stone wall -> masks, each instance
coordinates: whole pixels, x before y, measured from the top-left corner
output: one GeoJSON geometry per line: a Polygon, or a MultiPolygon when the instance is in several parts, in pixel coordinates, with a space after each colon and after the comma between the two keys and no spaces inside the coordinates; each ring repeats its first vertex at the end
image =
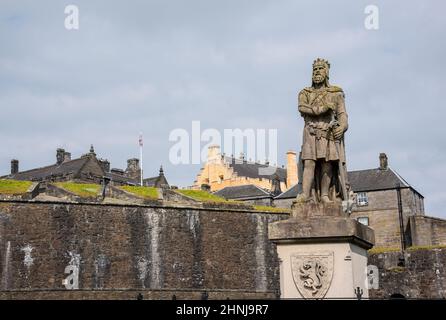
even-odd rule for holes
{"type": "Polygon", "coordinates": [[[369,291],[370,298],[389,298],[393,295],[401,295],[407,298],[415,298],[420,299],[424,298],[437,299],[446,299],[446,248],[432,248],[428,249],[407,250],[405,256],[405,266],[398,266],[399,258],[403,255],[399,252],[387,252],[370,254],[368,264],[377,266],[379,270],[379,288],[370,290],[369,291]]]}
{"type": "Polygon", "coordinates": [[[273,202],[273,199],[269,198],[264,198],[262,199],[243,200],[236,200],[251,205],[268,206],[272,206],[273,202]]]}
{"type": "Polygon", "coordinates": [[[275,207],[282,208],[290,209],[293,203],[294,200],[295,202],[295,198],[291,198],[287,199],[274,199],[273,203],[275,207]]]}
{"type": "Polygon", "coordinates": [[[410,219],[410,228],[411,232],[412,244],[416,246],[446,245],[446,220],[438,218],[423,216],[411,216],[410,219]]]}
{"type": "Polygon", "coordinates": [[[222,291],[235,292],[235,296],[254,297],[257,292],[259,297],[272,296],[278,291],[279,275],[276,248],[268,239],[268,223],[286,218],[287,214],[278,214],[223,208],[205,208],[138,205],[119,205],[1,201],[0,206],[0,284],[1,298],[29,296],[29,290],[40,292],[66,291],[62,281],[69,275],[65,273],[67,266],[79,265],[79,290],[108,290],[111,297],[116,297],[117,291],[140,290],[187,290],[194,292],[205,290],[212,292],[222,291]]]}

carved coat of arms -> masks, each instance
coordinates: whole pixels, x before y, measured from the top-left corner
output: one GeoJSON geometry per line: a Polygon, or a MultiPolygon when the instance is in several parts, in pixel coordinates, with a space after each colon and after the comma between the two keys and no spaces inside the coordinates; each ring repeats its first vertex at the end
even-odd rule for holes
{"type": "Polygon", "coordinates": [[[306,299],[320,299],[324,297],[330,287],[333,275],[334,261],[334,253],[331,251],[324,251],[326,252],[308,253],[295,253],[291,255],[291,264],[293,279],[296,286],[301,295],[306,299]]]}

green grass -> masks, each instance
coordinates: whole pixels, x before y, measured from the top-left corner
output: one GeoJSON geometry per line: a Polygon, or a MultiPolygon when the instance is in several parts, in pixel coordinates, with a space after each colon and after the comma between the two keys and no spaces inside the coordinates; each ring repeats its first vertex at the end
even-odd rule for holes
{"type": "Polygon", "coordinates": [[[76,183],[72,182],[58,182],[60,183],[55,183],[56,186],[62,188],[79,196],[84,197],[96,197],[100,191],[101,189],[101,185],[97,184],[76,183]]]}
{"type": "Polygon", "coordinates": [[[144,198],[154,199],[158,199],[158,193],[157,188],[153,187],[135,186],[122,186],[119,188],[128,192],[144,198]]]}
{"type": "Polygon", "coordinates": [[[282,208],[267,206],[257,205],[253,205],[254,209],[259,211],[276,212],[284,213],[288,213],[291,211],[290,209],[282,208]]]}
{"type": "MultiPolygon", "coordinates": [[[[397,252],[401,250],[400,248],[394,247],[375,247],[367,251],[370,254],[377,254],[389,252],[397,252]]],[[[407,250],[408,251],[424,250],[439,249],[446,248],[446,245],[433,245],[431,246],[416,246],[408,247],[407,250]]]]}
{"type": "Polygon", "coordinates": [[[23,181],[4,179],[0,179],[0,194],[21,194],[26,193],[29,188],[32,184],[34,182],[28,181],[23,181]]]}
{"type": "Polygon", "coordinates": [[[423,250],[437,249],[446,248],[446,245],[434,245],[430,246],[414,246],[407,248],[408,251],[423,250]]]}
{"type": "Polygon", "coordinates": [[[377,254],[389,252],[396,252],[401,250],[400,248],[394,247],[375,247],[369,250],[368,251],[369,254],[377,254]]]}
{"type": "Polygon", "coordinates": [[[177,192],[181,194],[192,198],[195,200],[205,202],[231,202],[232,204],[232,201],[228,201],[224,198],[215,195],[202,190],[197,190],[182,189],[178,190],[174,191],[177,192]]]}

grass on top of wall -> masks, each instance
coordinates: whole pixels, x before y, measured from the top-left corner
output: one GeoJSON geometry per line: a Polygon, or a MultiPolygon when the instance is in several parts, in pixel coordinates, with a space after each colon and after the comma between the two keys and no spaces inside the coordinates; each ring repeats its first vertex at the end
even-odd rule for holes
{"type": "Polygon", "coordinates": [[[234,201],[229,201],[222,197],[217,196],[208,192],[201,190],[180,189],[174,191],[177,192],[181,194],[191,198],[198,201],[207,202],[232,202],[234,201]]]}
{"type": "Polygon", "coordinates": [[[389,252],[394,252],[401,251],[401,248],[393,247],[373,247],[372,249],[368,250],[368,253],[371,254],[377,254],[389,252]]]}
{"type": "Polygon", "coordinates": [[[154,199],[158,199],[158,192],[157,188],[153,187],[137,186],[121,186],[119,188],[135,195],[145,198],[154,199]]]}
{"type": "Polygon", "coordinates": [[[424,250],[439,249],[446,248],[446,245],[433,245],[429,246],[413,246],[406,249],[409,251],[424,250]]]}
{"type": "Polygon", "coordinates": [[[97,184],[78,183],[72,182],[59,182],[53,184],[56,185],[56,186],[66,190],[75,194],[81,197],[96,197],[99,193],[101,189],[101,185],[97,184]]]}
{"type": "Polygon", "coordinates": [[[34,182],[28,181],[23,181],[4,179],[0,179],[0,193],[3,194],[10,194],[12,195],[17,194],[21,194],[26,193],[29,188],[32,184],[34,182]]]}
{"type": "Polygon", "coordinates": [[[274,212],[283,213],[290,213],[291,211],[290,209],[274,207],[262,205],[253,205],[254,209],[258,211],[274,212]]]}

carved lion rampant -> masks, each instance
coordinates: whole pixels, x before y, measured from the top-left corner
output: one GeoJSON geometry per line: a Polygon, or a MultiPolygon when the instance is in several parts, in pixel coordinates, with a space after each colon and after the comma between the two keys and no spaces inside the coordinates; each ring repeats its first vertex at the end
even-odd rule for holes
{"type": "Polygon", "coordinates": [[[318,253],[296,253],[291,256],[291,263],[293,278],[296,286],[301,295],[306,299],[311,298],[316,299],[324,297],[330,286],[333,274],[334,252],[320,252],[318,253]]]}

